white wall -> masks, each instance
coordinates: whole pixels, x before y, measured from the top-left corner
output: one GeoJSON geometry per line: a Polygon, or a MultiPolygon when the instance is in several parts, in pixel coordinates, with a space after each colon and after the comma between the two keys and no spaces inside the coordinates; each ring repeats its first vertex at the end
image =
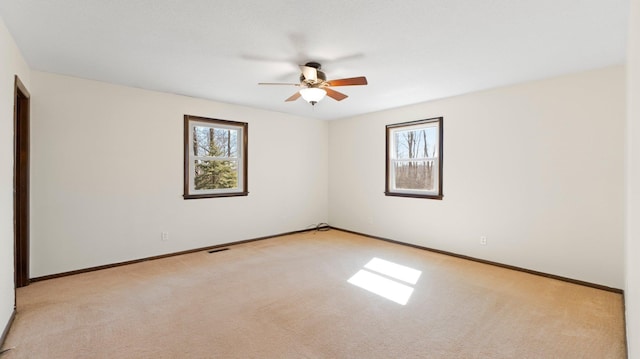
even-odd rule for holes
{"type": "Polygon", "coordinates": [[[14,139],[14,121],[13,117],[14,101],[14,75],[18,75],[25,86],[30,89],[29,69],[14,41],[7,29],[2,18],[0,16],[0,334],[4,329],[14,308],[14,228],[13,197],[14,139]]]}
{"type": "Polygon", "coordinates": [[[33,71],[32,76],[32,139],[31,276],[35,277],[106,264],[303,229],[328,219],[327,148],[328,127],[326,122],[169,94],[155,92],[33,71]],[[240,197],[186,200],[182,199],[183,179],[183,114],[249,122],[249,197],[240,197]],[[169,232],[169,241],[161,242],[162,231],[169,232]]]}
{"type": "Polygon", "coordinates": [[[487,91],[331,122],[329,126],[329,209],[331,225],[355,231],[618,288],[624,287],[623,263],[625,74],[623,66],[604,69],[487,91]],[[443,201],[385,196],[385,125],[444,115],[444,197],[443,201]],[[478,239],[483,235],[488,237],[488,245],[481,246],[478,239]]]}
{"type": "Polygon", "coordinates": [[[627,187],[628,191],[627,198],[627,211],[626,264],[626,285],[625,289],[627,337],[629,352],[629,358],[640,358],[640,219],[640,85],[640,0],[631,0],[631,5],[629,22],[630,26],[628,41],[627,76],[627,108],[628,112],[627,131],[627,187]]]}

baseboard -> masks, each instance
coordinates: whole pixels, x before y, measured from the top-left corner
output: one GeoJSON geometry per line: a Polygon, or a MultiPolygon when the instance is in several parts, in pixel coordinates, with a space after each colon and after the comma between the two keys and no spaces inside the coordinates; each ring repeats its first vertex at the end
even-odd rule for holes
{"type": "Polygon", "coordinates": [[[5,341],[8,334],[15,318],[16,314],[16,309],[14,308],[10,317],[0,337],[0,350],[4,345],[5,341]]]}
{"type": "Polygon", "coordinates": [[[30,283],[46,280],[89,272],[111,268],[133,264],[153,260],[193,253],[195,252],[213,250],[219,248],[263,240],[276,237],[318,230],[320,225],[310,228],[261,237],[215,245],[176,252],[155,256],[148,257],[122,262],[86,268],[82,269],[59,273],[32,278],[30,278],[30,283]]]}
{"type": "Polygon", "coordinates": [[[267,239],[282,236],[318,230],[320,228],[329,228],[370,238],[411,247],[432,252],[491,265],[557,280],[585,286],[620,294],[624,294],[623,290],[602,285],[570,278],[537,271],[515,266],[482,259],[456,253],[422,246],[381,237],[359,232],[349,230],[333,226],[324,226],[324,222],[322,227],[318,226],[301,230],[288,232],[238,241],[215,245],[150,257],[82,269],[49,275],[39,277],[31,278],[31,282],[35,282],[105,269],[175,256],[225,247],[267,239]]]}
{"type": "Polygon", "coordinates": [[[431,248],[413,244],[367,234],[331,226],[332,229],[363,236],[370,238],[407,246],[419,249],[446,255],[477,262],[487,264],[531,274],[562,281],[607,291],[619,294],[624,294],[623,290],[589,282],[537,271],[515,266],[491,261],[451,252],[431,248]]]}

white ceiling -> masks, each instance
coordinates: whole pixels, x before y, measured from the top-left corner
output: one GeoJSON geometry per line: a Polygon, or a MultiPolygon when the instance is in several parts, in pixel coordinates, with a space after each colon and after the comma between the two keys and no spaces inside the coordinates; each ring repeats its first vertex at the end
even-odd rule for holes
{"type": "Polygon", "coordinates": [[[321,1],[287,0],[0,0],[0,14],[32,69],[271,110],[320,119],[336,119],[509,84],[624,63],[629,0],[327,0],[321,1]],[[300,99],[292,104],[284,102],[297,88],[282,86],[258,86],[257,82],[298,82],[299,65],[311,60],[320,62],[329,79],[366,75],[370,85],[336,88],[350,97],[340,102],[327,98],[314,107],[300,99]]]}

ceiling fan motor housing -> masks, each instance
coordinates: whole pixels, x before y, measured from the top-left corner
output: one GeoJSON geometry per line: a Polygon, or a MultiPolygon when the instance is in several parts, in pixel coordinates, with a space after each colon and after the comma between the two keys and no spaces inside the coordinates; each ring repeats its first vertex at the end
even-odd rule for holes
{"type": "Polygon", "coordinates": [[[320,70],[321,66],[322,65],[316,62],[308,62],[303,66],[314,68],[316,69],[316,79],[314,80],[305,78],[304,74],[300,74],[300,79],[301,83],[304,83],[311,86],[315,85],[319,85],[325,82],[326,80],[326,76],[324,72],[320,70]]]}

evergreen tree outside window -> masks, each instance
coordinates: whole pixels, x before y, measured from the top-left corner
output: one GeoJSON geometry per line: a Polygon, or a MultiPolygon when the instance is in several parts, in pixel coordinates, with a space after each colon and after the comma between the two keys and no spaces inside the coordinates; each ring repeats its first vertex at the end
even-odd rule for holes
{"type": "Polygon", "coordinates": [[[385,195],[394,196],[439,199],[443,199],[442,184],[442,170],[443,166],[442,155],[443,148],[442,143],[443,128],[442,123],[443,117],[396,124],[386,126],[386,182],[385,195]]]}
{"type": "Polygon", "coordinates": [[[237,196],[248,196],[247,183],[247,123],[214,119],[185,115],[184,120],[185,141],[184,156],[184,199],[237,196]]]}

